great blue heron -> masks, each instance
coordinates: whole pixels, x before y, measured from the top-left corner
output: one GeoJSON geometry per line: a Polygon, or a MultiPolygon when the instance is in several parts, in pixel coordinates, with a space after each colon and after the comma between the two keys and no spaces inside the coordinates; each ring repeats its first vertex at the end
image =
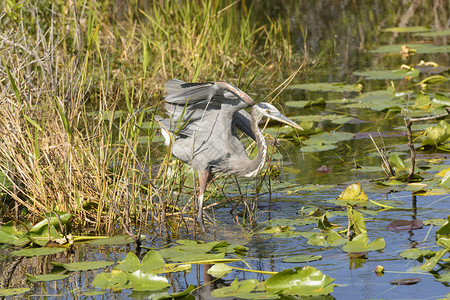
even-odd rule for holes
{"type": "Polygon", "coordinates": [[[232,174],[240,176],[253,177],[262,169],[267,153],[267,147],[265,139],[257,126],[263,116],[285,123],[295,128],[302,129],[300,126],[280,113],[273,105],[263,102],[257,104],[245,93],[227,82],[188,83],[172,78],[165,86],[165,106],[169,119],[157,118],[167,145],[172,145],[172,152],[175,157],[188,164],[198,172],[199,192],[197,200],[198,208],[197,220],[204,232],[203,217],[203,197],[208,183],[211,179],[213,174],[232,174]],[[258,149],[258,153],[254,159],[249,159],[246,151],[236,132],[236,127],[256,141],[258,149]],[[252,107],[250,116],[243,108],[252,107]]]}

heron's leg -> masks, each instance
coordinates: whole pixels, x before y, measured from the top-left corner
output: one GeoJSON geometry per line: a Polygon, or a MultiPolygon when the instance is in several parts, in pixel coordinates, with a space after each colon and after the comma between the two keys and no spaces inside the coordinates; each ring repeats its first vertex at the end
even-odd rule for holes
{"type": "Polygon", "coordinates": [[[198,171],[199,185],[199,194],[197,199],[198,211],[197,220],[200,226],[202,231],[206,231],[205,230],[203,219],[203,202],[204,194],[206,190],[206,188],[211,176],[211,173],[207,170],[201,170],[203,171],[198,171]]]}

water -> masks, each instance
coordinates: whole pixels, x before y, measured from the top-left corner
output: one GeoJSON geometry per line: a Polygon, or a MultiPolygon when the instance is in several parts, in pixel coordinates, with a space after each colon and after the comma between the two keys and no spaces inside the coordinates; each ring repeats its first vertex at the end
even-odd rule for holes
{"type": "MultiPolygon", "coordinates": [[[[270,234],[252,234],[236,225],[230,217],[228,203],[218,207],[213,211],[218,222],[215,232],[198,238],[206,240],[225,240],[245,245],[250,251],[242,258],[254,269],[276,272],[303,265],[313,266],[332,278],[338,284],[330,298],[343,299],[443,299],[449,291],[448,284],[436,281],[437,272],[419,274],[408,271],[422,264],[414,260],[406,260],[397,255],[402,251],[415,247],[436,250],[435,233],[438,226],[425,226],[419,230],[395,232],[386,230],[386,226],[394,220],[446,218],[449,213],[450,195],[415,196],[409,191],[390,192],[396,188],[379,188],[372,181],[385,178],[384,172],[361,172],[355,169],[355,164],[371,167],[380,166],[381,162],[367,133],[378,136],[378,131],[382,134],[388,151],[399,151],[404,159],[408,157],[406,132],[394,128],[404,125],[402,118],[386,112],[344,108],[342,103],[336,102],[325,106],[300,109],[282,107],[289,116],[342,113],[350,114],[366,122],[337,125],[329,121],[315,122],[315,126],[327,131],[333,130],[346,131],[358,134],[355,139],[338,143],[338,149],[314,153],[301,153],[298,144],[283,143],[280,148],[283,158],[279,163],[284,166],[281,176],[271,182],[274,192],[260,195],[258,205],[260,229],[274,220],[285,219],[295,233],[316,230],[317,224],[297,225],[302,208],[313,206],[335,212],[343,209],[333,201],[349,183],[361,182],[370,199],[381,202],[392,200],[396,208],[388,210],[369,209],[377,214],[364,216],[370,241],[383,236],[387,247],[381,251],[371,251],[363,258],[351,258],[339,247],[310,246],[305,238],[298,236],[278,238],[270,234]],[[305,264],[282,262],[287,257],[300,254],[321,255],[323,259],[305,264]],[[392,279],[417,277],[422,280],[414,285],[397,286],[389,284],[392,279]],[[386,271],[382,277],[373,272],[377,265],[383,265],[386,271]],[[332,171],[326,175],[315,170],[322,165],[328,166],[332,171]],[[312,186],[309,190],[287,194],[304,186],[312,186]],[[315,185],[326,186],[314,191],[315,185]],[[280,188],[283,183],[288,187],[280,188]]],[[[310,57],[318,57],[312,71],[300,74],[294,82],[342,82],[355,83],[359,80],[352,72],[369,69],[397,69],[402,64],[413,64],[423,60],[437,62],[441,65],[449,65],[448,53],[417,55],[404,60],[398,55],[382,55],[369,53],[372,48],[389,43],[403,43],[416,39],[410,34],[397,35],[380,31],[380,29],[396,25],[396,11],[400,12],[400,19],[407,18],[408,4],[381,1],[358,3],[351,1],[254,1],[253,5],[255,21],[265,15],[282,15],[290,28],[291,38],[295,46],[294,51],[301,51],[306,43],[310,57]],[[306,41],[301,33],[300,26],[308,32],[306,41]]],[[[89,284],[99,271],[75,272],[70,278],[52,283],[32,284],[34,294],[71,298],[91,289],[89,284]]],[[[98,260],[121,261],[128,251],[135,251],[134,246],[102,246],[78,245],[72,253],[58,254],[50,260],[64,262],[98,260]]],[[[47,257],[11,258],[2,263],[2,270],[8,270],[9,274],[29,272],[35,274],[50,272],[51,266],[47,257]]],[[[190,283],[199,286],[209,279],[203,273],[204,267],[193,265],[190,273],[169,274],[172,292],[183,291],[190,283]]],[[[234,271],[225,277],[200,288],[196,293],[196,299],[211,299],[210,290],[229,285],[236,277],[240,280],[251,278],[265,280],[268,276],[244,272],[234,271]]],[[[278,101],[281,105],[286,101],[323,98],[327,100],[350,98],[356,94],[327,93],[287,90],[278,101]]],[[[408,24],[434,26],[442,23],[439,15],[434,18],[433,8],[440,5],[426,0],[421,9],[411,16],[408,24]]],[[[104,295],[94,297],[99,299],[146,298],[152,296],[152,292],[135,292],[124,290],[116,293],[109,291],[104,295]]],[[[149,233],[143,247],[158,248],[169,242],[149,233]]],[[[390,85],[389,81],[364,81],[364,91],[383,89],[390,85]]],[[[446,153],[420,153],[423,159],[440,158],[447,167],[450,162],[446,153]]],[[[18,285],[25,284],[26,278],[4,275],[2,282],[9,281],[18,285]]],[[[329,220],[347,227],[347,216],[338,215],[329,220]]],[[[252,193],[252,180],[248,186],[242,181],[245,193],[252,193]]],[[[399,89],[406,89],[411,83],[395,82],[399,89]]],[[[440,267],[439,274],[448,272],[448,264],[440,267]]],[[[235,267],[248,268],[244,263],[234,263],[235,267]]],[[[181,234],[180,238],[195,238],[181,234]]],[[[427,164],[425,159],[418,164],[427,164]]]]}

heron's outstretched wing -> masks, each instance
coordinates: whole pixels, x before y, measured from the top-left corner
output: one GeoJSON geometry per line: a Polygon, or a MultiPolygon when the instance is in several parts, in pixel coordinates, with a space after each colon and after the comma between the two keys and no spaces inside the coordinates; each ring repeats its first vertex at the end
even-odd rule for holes
{"type": "Polygon", "coordinates": [[[242,109],[234,114],[233,117],[232,130],[234,135],[237,136],[237,134],[235,128],[237,128],[243,132],[248,136],[254,140],[256,140],[256,138],[251,127],[251,118],[250,114],[246,111],[242,109]]]}
{"type": "MultiPolygon", "coordinates": [[[[189,83],[176,79],[169,80],[164,88],[167,93],[165,97],[166,102],[165,106],[169,119],[164,120],[164,124],[166,128],[181,137],[185,137],[192,136],[194,132],[207,129],[205,120],[215,120],[218,115],[218,111],[222,109],[238,110],[249,105],[245,101],[236,94],[240,94],[247,95],[229,84],[220,82],[222,89],[215,82],[197,83],[189,83]],[[224,85],[231,89],[223,88],[224,85]]],[[[229,117],[230,126],[232,126],[233,133],[235,133],[234,125],[251,137],[254,138],[250,124],[250,116],[244,111],[233,114],[234,112],[229,117]]]]}

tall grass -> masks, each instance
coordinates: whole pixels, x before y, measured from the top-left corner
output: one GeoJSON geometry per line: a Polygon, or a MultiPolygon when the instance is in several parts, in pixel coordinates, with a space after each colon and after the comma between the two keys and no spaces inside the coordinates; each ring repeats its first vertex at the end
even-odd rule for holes
{"type": "Polygon", "coordinates": [[[270,26],[252,24],[251,9],[243,2],[226,2],[209,0],[193,1],[153,1],[151,6],[141,9],[132,1],[116,1],[124,6],[117,7],[111,2],[89,2],[17,1],[9,0],[0,5],[0,54],[3,59],[0,68],[0,181],[1,210],[5,219],[40,219],[47,211],[62,211],[73,213],[73,226],[80,229],[88,227],[109,232],[124,230],[138,241],[142,228],[148,225],[161,231],[161,225],[178,227],[183,214],[190,210],[192,197],[184,198],[182,191],[186,192],[185,181],[193,178],[180,163],[171,162],[170,153],[160,153],[153,142],[156,136],[154,124],[147,122],[158,109],[164,83],[173,77],[194,81],[222,79],[238,84],[265,84],[273,79],[275,87],[290,70],[298,67],[288,38],[289,34],[279,20],[269,20],[270,26]]]}

